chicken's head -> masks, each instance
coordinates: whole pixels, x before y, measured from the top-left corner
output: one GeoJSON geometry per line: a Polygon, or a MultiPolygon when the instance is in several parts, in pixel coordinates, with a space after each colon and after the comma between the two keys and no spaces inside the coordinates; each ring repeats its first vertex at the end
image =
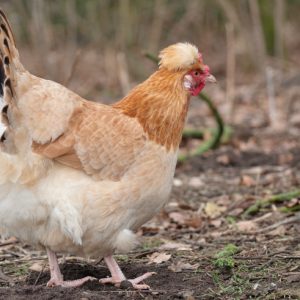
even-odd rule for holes
{"type": "Polygon", "coordinates": [[[210,75],[210,70],[208,66],[207,65],[203,65],[203,66],[193,69],[187,73],[184,77],[183,84],[185,88],[189,91],[191,95],[195,96],[199,94],[204,87],[207,81],[208,82],[216,83],[216,81],[215,77],[211,74],[210,75]]]}
{"type": "Polygon", "coordinates": [[[198,51],[197,47],[189,43],[178,43],[168,47],[161,51],[160,56],[160,67],[165,68],[173,72],[178,72],[183,75],[183,86],[191,95],[195,96],[199,94],[204,87],[207,82],[211,82],[216,83],[215,77],[211,74],[208,66],[203,63],[202,54],[198,51]]]}

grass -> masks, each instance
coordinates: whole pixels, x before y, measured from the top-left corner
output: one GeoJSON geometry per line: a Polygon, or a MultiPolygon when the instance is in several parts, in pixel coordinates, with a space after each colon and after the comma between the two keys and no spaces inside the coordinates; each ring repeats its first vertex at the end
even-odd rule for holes
{"type": "Polygon", "coordinates": [[[158,247],[162,245],[163,243],[160,239],[148,238],[149,239],[145,239],[142,245],[142,249],[145,250],[150,250],[158,247]]]}
{"type": "Polygon", "coordinates": [[[224,249],[219,252],[215,255],[214,265],[218,268],[221,269],[231,269],[234,267],[235,263],[233,256],[235,254],[238,252],[239,252],[239,248],[233,244],[229,244],[225,246],[224,249]]]}
{"type": "Polygon", "coordinates": [[[24,263],[20,264],[17,264],[8,268],[8,270],[5,269],[4,271],[11,276],[21,277],[23,276],[27,276],[29,272],[29,268],[30,264],[28,263],[24,263]]]}

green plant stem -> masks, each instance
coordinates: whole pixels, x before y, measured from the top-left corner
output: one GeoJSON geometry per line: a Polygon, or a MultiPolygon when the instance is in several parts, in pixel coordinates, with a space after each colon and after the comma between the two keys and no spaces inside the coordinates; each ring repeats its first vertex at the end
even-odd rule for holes
{"type": "Polygon", "coordinates": [[[280,203],[291,200],[295,198],[300,197],[300,190],[295,190],[289,192],[277,194],[270,197],[266,199],[257,200],[254,204],[247,208],[243,214],[244,216],[253,215],[257,213],[262,209],[267,207],[275,203],[280,203]]]}
{"type": "Polygon", "coordinates": [[[144,56],[153,62],[157,64],[159,63],[159,58],[156,56],[150,53],[146,52],[145,51],[144,56]]]}
{"type": "Polygon", "coordinates": [[[210,149],[214,149],[218,147],[219,145],[224,132],[224,123],[222,118],[219,112],[216,107],[213,103],[211,99],[204,93],[202,91],[198,97],[204,101],[209,107],[216,121],[217,125],[217,129],[214,135],[211,140],[210,139],[207,143],[209,142],[210,149]]]}
{"type": "Polygon", "coordinates": [[[192,129],[186,128],[188,129],[184,129],[183,133],[183,137],[185,138],[189,138],[202,139],[204,136],[204,132],[200,130],[196,129],[192,129]]]}
{"type": "Polygon", "coordinates": [[[206,103],[210,109],[217,124],[217,127],[211,139],[210,139],[202,144],[191,153],[186,155],[179,155],[178,160],[179,162],[183,162],[187,160],[189,158],[195,156],[200,155],[207,151],[211,149],[216,149],[219,145],[221,141],[224,131],[224,124],[223,120],[216,107],[211,100],[205,93],[201,92],[199,96],[198,97],[206,103]]]}

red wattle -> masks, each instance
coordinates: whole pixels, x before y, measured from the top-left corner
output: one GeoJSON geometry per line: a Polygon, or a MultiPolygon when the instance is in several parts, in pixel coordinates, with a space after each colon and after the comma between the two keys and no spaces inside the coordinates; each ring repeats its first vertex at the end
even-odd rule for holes
{"type": "Polygon", "coordinates": [[[191,90],[191,95],[193,96],[197,96],[201,91],[204,87],[205,86],[205,82],[201,82],[199,85],[191,90]]]}

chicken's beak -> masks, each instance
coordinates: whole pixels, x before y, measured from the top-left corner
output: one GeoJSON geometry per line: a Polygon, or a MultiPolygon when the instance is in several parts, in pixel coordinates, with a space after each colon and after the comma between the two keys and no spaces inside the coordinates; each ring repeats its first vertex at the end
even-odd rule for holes
{"type": "Polygon", "coordinates": [[[211,74],[206,77],[206,82],[215,83],[217,83],[217,81],[215,77],[211,74]]]}

